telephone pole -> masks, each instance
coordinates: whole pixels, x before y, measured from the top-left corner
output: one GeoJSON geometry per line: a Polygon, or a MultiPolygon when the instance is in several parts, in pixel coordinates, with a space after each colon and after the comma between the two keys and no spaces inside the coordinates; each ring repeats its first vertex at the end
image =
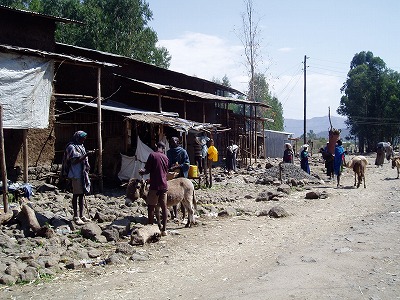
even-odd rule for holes
{"type": "Polygon", "coordinates": [[[305,54],[304,59],[304,78],[304,132],[303,130],[304,144],[308,143],[307,142],[306,131],[306,97],[306,63],[307,57],[305,54]]]}

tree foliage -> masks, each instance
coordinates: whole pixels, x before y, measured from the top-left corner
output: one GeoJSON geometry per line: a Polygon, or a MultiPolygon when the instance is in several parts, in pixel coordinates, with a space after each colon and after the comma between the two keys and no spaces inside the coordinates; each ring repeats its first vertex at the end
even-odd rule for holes
{"type": "Polygon", "coordinates": [[[347,124],[349,125],[351,134],[358,137],[360,151],[364,151],[364,145],[367,145],[367,151],[371,151],[375,149],[376,144],[381,141],[389,141],[393,143],[399,135],[400,131],[399,115],[400,111],[400,74],[388,68],[383,60],[378,57],[374,57],[373,52],[361,52],[355,55],[352,60],[346,81],[341,89],[344,94],[341,98],[340,105],[337,111],[339,114],[347,117],[347,124]]]}
{"type": "MultiPolygon", "coordinates": [[[[282,131],[284,128],[283,109],[281,104],[277,97],[271,95],[267,81],[264,74],[259,73],[255,73],[254,78],[254,91],[255,101],[264,103],[269,105],[272,108],[258,108],[257,115],[260,117],[266,118],[274,120],[274,122],[267,122],[266,129],[274,130],[278,131],[282,131]]],[[[249,87],[250,91],[252,87],[251,84],[249,87]]]]}
{"type": "Polygon", "coordinates": [[[1,4],[16,8],[29,10],[49,15],[67,18],[83,22],[85,24],[67,24],[61,23],[57,24],[56,37],[56,41],[68,44],[112,53],[128,57],[159,66],[159,67],[168,68],[170,64],[171,56],[165,47],[158,47],[156,44],[158,40],[156,32],[148,26],[148,22],[154,17],[148,3],[142,0],[30,0],[26,1],[18,0],[0,0],[1,4]]]}

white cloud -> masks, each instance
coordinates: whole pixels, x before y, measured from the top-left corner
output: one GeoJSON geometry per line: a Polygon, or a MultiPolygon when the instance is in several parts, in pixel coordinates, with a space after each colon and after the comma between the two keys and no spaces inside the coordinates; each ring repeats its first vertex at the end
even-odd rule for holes
{"type": "Polygon", "coordinates": [[[176,39],[166,40],[160,40],[159,45],[166,47],[172,56],[170,69],[179,72],[189,75],[194,76],[208,80],[215,78],[221,79],[225,74],[229,79],[233,88],[242,91],[246,90],[248,80],[246,76],[244,61],[241,57],[243,50],[242,46],[238,45],[230,45],[227,41],[215,36],[198,33],[188,32],[176,39]]]}
{"type": "MultiPolygon", "coordinates": [[[[167,48],[172,57],[170,69],[179,72],[208,80],[215,78],[221,79],[225,74],[229,78],[232,87],[243,92],[247,90],[248,84],[248,80],[244,63],[243,52],[243,47],[240,45],[232,45],[228,41],[216,36],[190,32],[186,32],[185,34],[176,39],[164,40],[159,40],[159,45],[163,46],[167,48]]],[[[340,89],[344,80],[337,77],[318,74],[307,75],[307,118],[327,115],[329,105],[331,110],[331,115],[337,115],[336,110],[340,102],[340,89]]],[[[302,71],[301,70],[292,76],[283,75],[276,79],[271,80],[269,83],[271,91],[279,100],[283,104],[284,118],[297,119],[302,119],[304,115],[304,88],[303,84],[304,80],[302,71]]],[[[281,48],[280,51],[290,51],[294,48],[281,48]]],[[[278,64],[276,69],[286,68],[278,64]]]]}
{"type": "Polygon", "coordinates": [[[281,47],[283,48],[280,48],[279,47],[278,52],[282,52],[286,53],[291,52],[295,49],[294,48],[286,47],[281,47]]]}
{"type": "MultiPolygon", "coordinates": [[[[309,118],[328,115],[330,106],[331,116],[337,116],[336,110],[339,107],[341,94],[340,89],[343,84],[343,80],[340,78],[332,76],[320,74],[306,75],[306,117],[309,118]]],[[[304,78],[302,73],[295,76],[283,76],[279,79],[273,82],[273,92],[283,105],[284,117],[290,119],[302,119],[304,116],[304,78]]]]}

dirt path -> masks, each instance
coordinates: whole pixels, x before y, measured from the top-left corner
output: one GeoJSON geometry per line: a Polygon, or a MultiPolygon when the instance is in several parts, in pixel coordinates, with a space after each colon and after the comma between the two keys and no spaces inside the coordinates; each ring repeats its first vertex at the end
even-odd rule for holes
{"type": "MultiPolygon", "coordinates": [[[[314,188],[328,191],[328,199],[308,200],[304,199],[306,191],[295,192],[278,202],[259,202],[241,197],[233,205],[237,207],[249,207],[257,205],[257,209],[267,209],[275,205],[281,206],[292,215],[281,219],[250,215],[228,218],[204,220],[200,226],[188,229],[182,228],[171,230],[169,235],[158,243],[143,247],[138,251],[149,254],[150,260],[144,261],[128,262],[124,265],[70,272],[50,282],[37,285],[15,286],[1,290],[1,299],[163,299],[400,299],[400,180],[395,178],[397,173],[386,163],[383,168],[376,168],[372,163],[367,170],[367,188],[353,188],[353,175],[348,169],[342,181],[345,187],[337,188],[333,182],[314,188]]],[[[260,186],[248,185],[244,194],[238,186],[233,192],[242,196],[252,190],[256,193],[260,186]]]]}

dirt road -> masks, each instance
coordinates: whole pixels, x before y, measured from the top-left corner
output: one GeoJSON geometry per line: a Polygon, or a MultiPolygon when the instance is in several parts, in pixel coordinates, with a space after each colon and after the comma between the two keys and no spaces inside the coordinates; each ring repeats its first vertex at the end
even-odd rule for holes
{"type": "MultiPolygon", "coordinates": [[[[342,181],[343,187],[337,188],[333,181],[310,189],[325,190],[329,195],[328,199],[305,200],[306,190],[293,192],[279,201],[257,202],[244,196],[250,193],[256,194],[262,187],[252,184],[231,187],[223,192],[233,194],[238,200],[231,205],[244,210],[262,210],[278,205],[290,213],[290,217],[278,219],[247,214],[230,218],[212,218],[203,220],[197,227],[171,229],[170,234],[159,242],[139,249],[142,254],[147,254],[151,259],[143,261],[129,261],[124,265],[101,267],[78,271],[73,271],[47,283],[8,287],[1,290],[0,299],[201,299],[400,299],[400,179],[394,179],[397,175],[387,162],[380,169],[373,165],[373,157],[369,157],[370,164],[367,169],[367,188],[353,188],[353,172],[347,170],[342,181]]],[[[215,186],[216,192],[224,187],[215,186]]]]}

